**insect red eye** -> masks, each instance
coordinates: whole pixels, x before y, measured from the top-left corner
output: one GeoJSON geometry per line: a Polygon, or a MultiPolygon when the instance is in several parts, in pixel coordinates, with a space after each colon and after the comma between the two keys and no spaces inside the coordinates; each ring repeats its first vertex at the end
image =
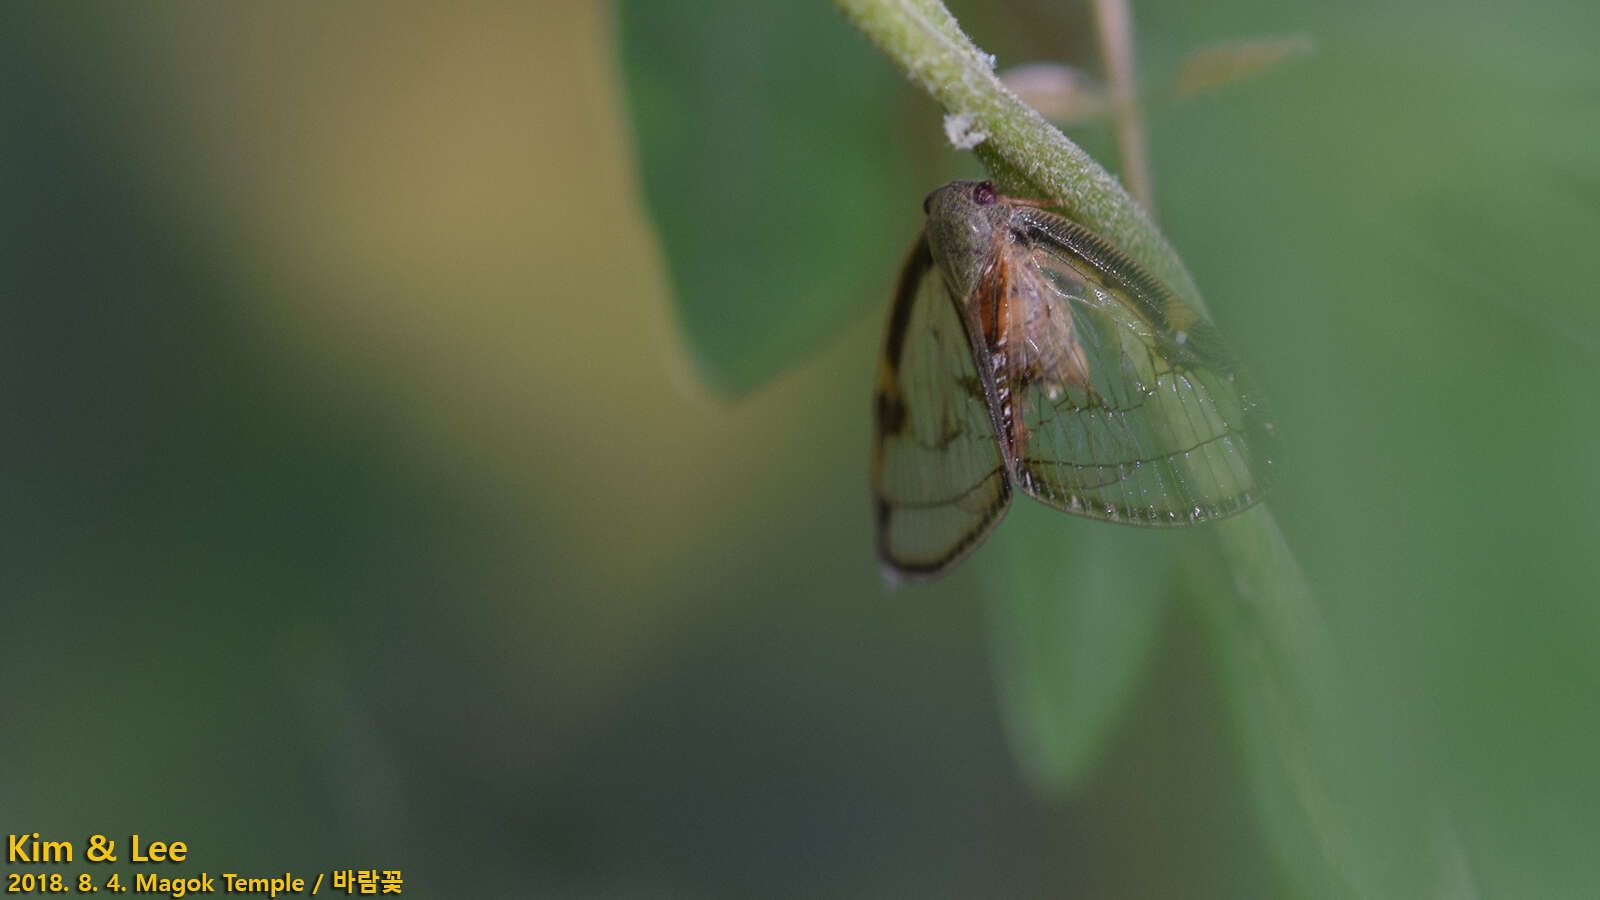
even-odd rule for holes
{"type": "Polygon", "coordinates": [[[997,195],[993,184],[988,181],[983,181],[975,185],[972,192],[972,199],[976,204],[985,206],[995,203],[997,199],[997,195]]]}

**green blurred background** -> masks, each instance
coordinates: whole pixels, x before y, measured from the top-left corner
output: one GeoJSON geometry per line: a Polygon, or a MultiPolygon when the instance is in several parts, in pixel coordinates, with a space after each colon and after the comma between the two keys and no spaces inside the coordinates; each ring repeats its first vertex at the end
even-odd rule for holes
{"type": "MultiPolygon", "coordinates": [[[[1226,648],[1206,639],[1195,601],[1214,581],[1161,580],[1172,602],[1118,604],[1167,559],[1204,569],[1208,540],[1014,516],[1006,529],[1109,552],[1058,572],[1048,614],[1132,635],[1114,673],[1064,660],[1066,691],[1106,680],[1078,774],[1042,789],[1005,671],[1010,615],[992,558],[930,588],[886,590],[873,557],[865,490],[868,396],[883,306],[928,187],[977,170],[942,143],[939,114],[827,5],[533,3],[11,4],[0,17],[4,394],[0,814],[4,831],[187,840],[194,872],[400,868],[416,896],[705,897],[1268,897],[1317,892],[1263,814],[1226,648]],[[724,275],[751,312],[670,288],[724,275]],[[698,88],[670,81],[699,58],[698,88]]],[[[1600,553],[1600,404],[1600,154],[1600,16],[1592,4],[1151,2],[1136,6],[1141,73],[1156,82],[1199,44],[1261,34],[1309,33],[1318,52],[1206,99],[1152,110],[1148,128],[1159,217],[1224,328],[1269,385],[1290,454],[1272,505],[1310,583],[1372,755],[1348,760],[1332,783],[1424,782],[1428,841],[1350,799],[1345,821],[1399,837],[1333,863],[1376,896],[1591,896],[1600,879],[1600,553]],[[1389,876],[1418,855],[1448,860],[1443,870],[1389,876]]],[[[1002,66],[1038,58],[1098,66],[1086,9],[1040,0],[952,6],[1002,66]]],[[[1109,164],[1108,128],[1073,134],[1109,164]]]]}

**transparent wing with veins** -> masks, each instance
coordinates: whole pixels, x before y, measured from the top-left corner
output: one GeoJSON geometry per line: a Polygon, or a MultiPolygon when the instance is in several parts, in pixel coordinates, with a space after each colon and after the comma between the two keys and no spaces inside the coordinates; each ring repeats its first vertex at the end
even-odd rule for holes
{"type": "Polygon", "coordinates": [[[926,239],[919,239],[907,263],[893,305],[874,403],[874,452],[872,474],[879,554],[884,563],[902,577],[931,577],[942,573],[974,550],[1005,513],[1011,493],[986,390],[975,365],[976,350],[960,312],[931,257],[926,239]]]}
{"type": "Polygon", "coordinates": [[[996,392],[1010,400],[1000,427],[1019,489],[1050,505],[1086,516],[1146,525],[1184,525],[1232,514],[1254,503],[1262,488],[1272,427],[1209,320],[1190,309],[1114,247],[1069,220],[1031,208],[1018,215],[1019,229],[1005,251],[1009,293],[1001,363],[995,374],[996,392]]]}

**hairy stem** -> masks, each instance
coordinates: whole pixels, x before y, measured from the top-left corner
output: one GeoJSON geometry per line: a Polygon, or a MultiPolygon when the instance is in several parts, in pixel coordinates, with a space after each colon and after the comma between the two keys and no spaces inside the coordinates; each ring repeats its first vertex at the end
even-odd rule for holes
{"type": "Polygon", "coordinates": [[[952,114],[966,116],[970,132],[986,135],[974,150],[1004,191],[1044,199],[1070,217],[1116,242],[1190,304],[1204,311],[1204,301],[1189,272],[1146,213],[1111,175],[1061,132],[1007,89],[994,74],[994,60],[971,43],[940,0],[833,0],[838,7],[910,78],[952,114]]]}

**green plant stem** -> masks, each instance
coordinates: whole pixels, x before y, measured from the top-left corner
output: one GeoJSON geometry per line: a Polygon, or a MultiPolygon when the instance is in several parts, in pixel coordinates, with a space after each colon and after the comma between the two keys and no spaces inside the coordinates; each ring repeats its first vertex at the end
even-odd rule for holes
{"type": "Polygon", "coordinates": [[[1187,269],[1145,212],[1104,168],[1002,84],[994,72],[994,60],[971,43],[939,0],[833,0],[836,4],[904,73],[951,113],[967,116],[972,129],[987,136],[974,150],[1006,192],[1045,199],[1071,218],[1113,240],[1195,308],[1206,310],[1202,296],[1187,269]]]}

